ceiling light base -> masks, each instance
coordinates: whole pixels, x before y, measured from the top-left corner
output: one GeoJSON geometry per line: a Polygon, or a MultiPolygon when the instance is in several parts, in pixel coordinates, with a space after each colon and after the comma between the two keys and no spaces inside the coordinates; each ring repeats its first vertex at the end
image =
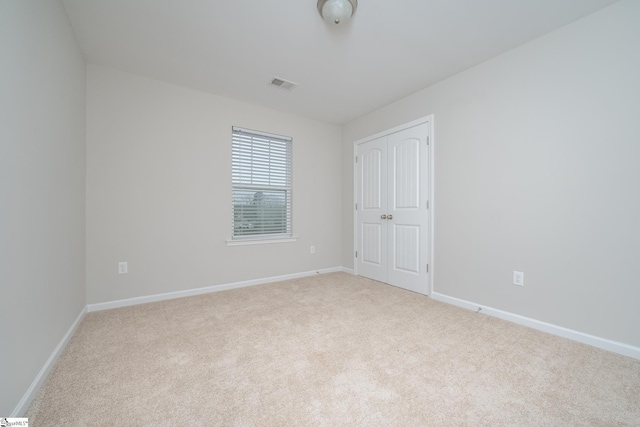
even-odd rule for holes
{"type": "Polygon", "coordinates": [[[356,0],[318,0],[317,7],[320,14],[326,22],[335,25],[340,25],[346,23],[353,15],[357,9],[358,1],[356,0]]]}

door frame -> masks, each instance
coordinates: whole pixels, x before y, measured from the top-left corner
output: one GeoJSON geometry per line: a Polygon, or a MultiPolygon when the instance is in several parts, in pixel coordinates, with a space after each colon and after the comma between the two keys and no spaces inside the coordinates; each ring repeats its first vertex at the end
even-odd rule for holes
{"type": "Polygon", "coordinates": [[[357,212],[355,207],[357,202],[358,181],[356,160],[358,145],[422,124],[427,123],[429,131],[428,139],[429,169],[428,179],[429,179],[428,191],[429,209],[428,227],[429,265],[429,284],[426,296],[432,296],[434,285],[434,273],[435,269],[434,260],[434,246],[435,202],[435,156],[434,115],[432,114],[415,120],[354,141],[353,146],[353,203],[352,207],[353,211],[353,270],[355,275],[358,275],[358,265],[356,256],[357,242],[357,212]]]}

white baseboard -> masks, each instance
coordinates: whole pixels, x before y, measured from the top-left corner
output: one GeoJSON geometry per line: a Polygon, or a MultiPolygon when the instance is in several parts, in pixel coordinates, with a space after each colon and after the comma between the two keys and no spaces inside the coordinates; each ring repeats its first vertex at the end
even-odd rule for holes
{"type": "Polygon", "coordinates": [[[481,313],[485,314],[548,333],[609,351],[640,360],[640,348],[623,343],[610,340],[598,337],[555,325],[490,307],[438,293],[432,292],[433,299],[474,311],[481,309],[481,313]]]}
{"type": "Polygon", "coordinates": [[[199,288],[145,296],[92,304],[87,305],[87,311],[91,312],[123,307],[160,301],[197,295],[258,285],[293,279],[328,273],[345,271],[343,267],[330,268],[265,278],[199,288]]]}
{"type": "Polygon", "coordinates": [[[87,312],[87,308],[85,306],[81,311],[74,322],[63,337],[29,387],[9,417],[18,418],[23,416],[36,396],[41,387],[71,338],[87,312]]]}

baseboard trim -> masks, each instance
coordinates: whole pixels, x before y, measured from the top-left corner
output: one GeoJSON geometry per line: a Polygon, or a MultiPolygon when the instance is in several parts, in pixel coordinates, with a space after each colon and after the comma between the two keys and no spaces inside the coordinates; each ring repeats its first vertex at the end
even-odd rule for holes
{"type": "Polygon", "coordinates": [[[251,280],[211,286],[207,287],[186,290],[125,299],[87,305],[87,312],[99,311],[135,305],[161,301],[210,293],[252,286],[299,278],[322,274],[346,271],[341,267],[328,268],[304,272],[251,280]]]}
{"type": "Polygon", "coordinates": [[[76,319],[56,347],[35,378],[30,386],[27,390],[10,416],[13,418],[18,418],[23,416],[36,396],[50,372],[59,358],[87,312],[87,308],[85,306],[79,314],[76,319]]]}
{"type": "Polygon", "coordinates": [[[354,269],[345,267],[341,267],[340,270],[342,272],[347,273],[353,275],[355,275],[355,273],[354,269]]]}
{"type": "Polygon", "coordinates": [[[435,292],[432,292],[432,299],[474,311],[481,309],[481,313],[485,314],[548,333],[619,354],[625,356],[640,360],[640,348],[623,343],[602,338],[530,318],[479,304],[435,292]]]}

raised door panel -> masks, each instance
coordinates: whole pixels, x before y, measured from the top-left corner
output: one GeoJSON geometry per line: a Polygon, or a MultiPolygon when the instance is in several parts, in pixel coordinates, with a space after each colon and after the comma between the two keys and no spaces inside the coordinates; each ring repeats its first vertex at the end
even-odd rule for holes
{"type": "Polygon", "coordinates": [[[381,238],[383,233],[381,224],[372,224],[363,222],[361,231],[362,237],[362,248],[361,253],[362,262],[382,266],[382,256],[381,238]]]}
{"type": "Polygon", "coordinates": [[[395,249],[392,264],[393,268],[409,274],[419,275],[419,256],[420,250],[419,246],[420,230],[420,226],[410,225],[399,225],[393,224],[394,245],[395,249]]]}
{"type": "Polygon", "coordinates": [[[419,166],[420,140],[417,138],[407,138],[393,147],[393,189],[394,196],[392,200],[394,210],[406,209],[418,209],[420,198],[419,166]]]}
{"type": "Polygon", "coordinates": [[[372,148],[361,155],[362,169],[362,193],[361,210],[380,210],[382,207],[381,203],[383,197],[381,193],[382,155],[382,150],[377,148],[372,148]]]}

